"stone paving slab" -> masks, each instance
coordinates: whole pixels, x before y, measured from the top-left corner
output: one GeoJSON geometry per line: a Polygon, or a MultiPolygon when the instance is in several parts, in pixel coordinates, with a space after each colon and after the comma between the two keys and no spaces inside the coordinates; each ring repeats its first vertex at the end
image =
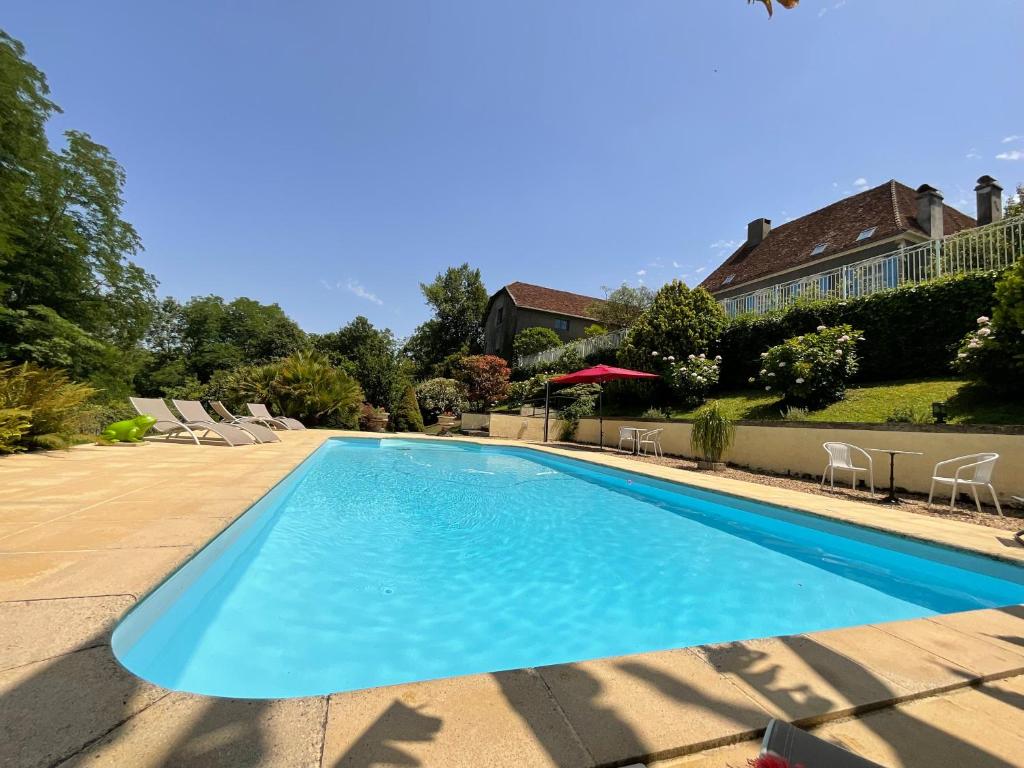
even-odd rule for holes
{"type": "Polygon", "coordinates": [[[685,745],[691,750],[749,737],[765,727],[769,718],[765,709],[740,692],[730,681],[689,650],[684,649],[544,667],[537,669],[571,725],[599,765],[614,764],[627,760],[669,756],[685,745]]]}
{"type": "Polygon", "coordinates": [[[135,602],[134,596],[126,595],[114,596],[7,602],[0,603],[0,627],[4,628],[0,636],[0,671],[30,663],[56,657],[80,649],[109,644],[110,633],[117,621],[135,602]]]}
{"type": "Polygon", "coordinates": [[[363,768],[367,766],[444,766],[448,768],[520,768],[524,766],[551,768],[587,768],[595,763],[557,708],[539,675],[530,670],[517,670],[336,694],[331,697],[322,765],[334,768],[363,768]]]}
{"type": "Polygon", "coordinates": [[[171,693],[140,712],[93,745],[59,765],[63,768],[86,766],[101,768],[165,768],[172,766],[195,768],[222,768],[238,766],[273,766],[277,768],[317,768],[320,764],[324,723],[327,707],[327,697],[280,700],[234,700],[171,693]]]}
{"type": "Polygon", "coordinates": [[[0,539],[0,552],[68,552],[101,549],[135,549],[152,547],[183,546],[197,549],[226,527],[222,518],[193,519],[161,518],[111,521],[72,519],[66,519],[38,525],[0,539]]]}
{"type": "Polygon", "coordinates": [[[885,632],[900,638],[926,651],[949,661],[981,678],[1004,676],[1024,672],[1024,654],[993,642],[991,638],[966,633],[934,619],[924,619],[875,625],[885,632]]]}
{"type": "Polygon", "coordinates": [[[108,645],[71,652],[54,659],[25,665],[0,673],[0,701],[3,714],[0,720],[0,765],[21,768],[45,768],[73,755],[85,745],[106,733],[168,693],[164,690],[152,685],[129,673],[113,658],[108,645]]]}

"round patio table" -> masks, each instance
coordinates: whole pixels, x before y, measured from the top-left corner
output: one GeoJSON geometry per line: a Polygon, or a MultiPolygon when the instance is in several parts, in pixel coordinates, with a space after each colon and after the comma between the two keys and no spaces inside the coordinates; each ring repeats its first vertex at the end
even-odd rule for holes
{"type": "Polygon", "coordinates": [[[889,449],[869,448],[870,452],[887,453],[890,457],[890,467],[889,490],[888,496],[880,500],[880,503],[896,505],[902,503],[895,493],[894,472],[894,460],[896,455],[925,455],[921,452],[889,449]]]}

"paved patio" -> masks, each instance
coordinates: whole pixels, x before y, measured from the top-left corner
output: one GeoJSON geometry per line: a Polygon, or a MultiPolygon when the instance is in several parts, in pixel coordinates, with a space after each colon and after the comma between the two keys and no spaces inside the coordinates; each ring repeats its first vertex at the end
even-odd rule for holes
{"type": "MultiPolygon", "coordinates": [[[[441,680],[309,698],[269,701],[229,700],[179,693],[153,686],[123,670],[110,653],[109,632],[121,615],[336,431],[287,432],[279,444],[233,448],[155,442],[139,447],[94,447],[0,459],[0,766],[578,766],[619,765],[642,759],[668,766],[744,766],[769,718],[776,715],[805,725],[885,765],[1018,766],[1024,753],[1024,609],[1019,606],[910,621],[441,680]]],[[[592,461],[752,497],[1024,563],[1024,554],[1002,531],[839,500],[636,464],[602,454],[592,461]]]]}

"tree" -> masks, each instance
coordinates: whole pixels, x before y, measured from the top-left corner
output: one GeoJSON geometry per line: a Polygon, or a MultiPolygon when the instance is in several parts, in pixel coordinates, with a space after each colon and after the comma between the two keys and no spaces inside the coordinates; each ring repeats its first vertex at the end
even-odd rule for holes
{"type": "MultiPolygon", "coordinates": [[[[773,7],[772,0],[747,0],[749,5],[750,4],[756,1],[764,4],[768,13],[769,18],[771,18],[773,14],[773,7]]],[[[795,8],[798,4],[800,0],[777,0],[784,8],[789,9],[795,8]]]]}
{"type": "Polygon", "coordinates": [[[314,348],[326,354],[335,364],[348,363],[353,375],[359,382],[369,402],[392,412],[400,406],[403,395],[411,383],[407,360],[402,357],[398,343],[389,329],[376,329],[366,317],[358,316],[349,323],[337,331],[314,337],[313,344],[314,348]]]}
{"type": "Polygon", "coordinates": [[[553,329],[545,327],[534,327],[523,329],[517,333],[513,341],[513,355],[516,360],[522,357],[535,354],[553,348],[561,346],[563,342],[553,329]]]}
{"type": "Polygon", "coordinates": [[[404,392],[396,408],[392,413],[392,421],[394,432],[424,432],[424,424],[414,388],[410,382],[406,387],[404,392]]]}
{"type": "Polygon", "coordinates": [[[505,399],[509,389],[510,370],[504,358],[492,355],[467,356],[462,362],[458,375],[466,390],[468,399],[474,407],[485,408],[490,405],[505,399]]]}
{"type": "Polygon", "coordinates": [[[675,280],[660,288],[652,304],[635,323],[619,351],[619,357],[624,365],[656,372],[663,371],[668,363],[707,351],[711,343],[717,339],[726,325],[726,317],[722,308],[704,288],[689,289],[682,281],[675,280]]]}
{"type": "Polygon", "coordinates": [[[1016,188],[1016,194],[1008,197],[1005,204],[1005,216],[1007,218],[1024,214],[1024,184],[1018,184],[1016,188]]]}
{"type": "Polygon", "coordinates": [[[591,309],[591,313],[604,327],[618,328],[629,327],[639,318],[641,314],[651,306],[655,296],[654,292],[648,287],[643,285],[634,287],[624,282],[617,288],[609,292],[608,287],[604,288],[606,296],[605,302],[596,302],[591,309]]]}
{"type": "Polygon", "coordinates": [[[450,267],[428,284],[421,284],[420,288],[434,316],[416,328],[406,345],[406,354],[414,360],[419,375],[425,375],[433,365],[454,354],[465,353],[482,348],[484,311],[488,300],[488,295],[482,281],[480,271],[472,268],[467,263],[457,267],[450,267]]]}
{"type": "Polygon", "coordinates": [[[45,123],[59,109],[49,98],[45,76],[24,59],[24,47],[0,30],[0,357],[66,368],[73,377],[100,380],[104,386],[126,388],[138,363],[137,346],[148,327],[156,280],[129,259],[141,249],[141,241],[132,226],[121,218],[125,174],[106,148],[79,131],[67,131],[63,148],[51,149],[45,134],[45,123]]]}

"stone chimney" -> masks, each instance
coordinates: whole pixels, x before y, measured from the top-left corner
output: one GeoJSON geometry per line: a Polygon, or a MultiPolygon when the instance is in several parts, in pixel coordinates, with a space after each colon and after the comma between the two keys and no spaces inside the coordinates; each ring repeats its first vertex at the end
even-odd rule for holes
{"type": "Polygon", "coordinates": [[[1003,189],[994,177],[986,175],[979,178],[975,190],[977,198],[977,222],[979,226],[999,221],[1003,218],[1002,197],[1003,189]]]}
{"type": "Polygon", "coordinates": [[[917,221],[927,235],[932,239],[942,238],[944,234],[943,223],[943,197],[940,191],[927,184],[923,184],[916,190],[917,206],[917,221]]]}
{"type": "Polygon", "coordinates": [[[761,218],[751,221],[748,225],[747,245],[751,247],[758,245],[767,237],[771,230],[771,223],[770,219],[761,218]]]}

